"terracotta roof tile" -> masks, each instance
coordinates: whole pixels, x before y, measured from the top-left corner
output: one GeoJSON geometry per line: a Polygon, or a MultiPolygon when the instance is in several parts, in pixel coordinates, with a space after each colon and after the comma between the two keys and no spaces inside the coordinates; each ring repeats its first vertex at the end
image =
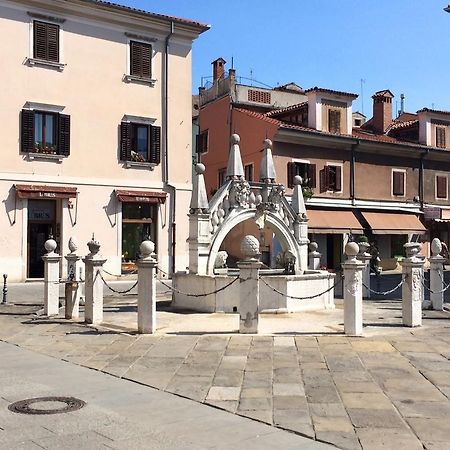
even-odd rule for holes
{"type": "Polygon", "coordinates": [[[251,117],[253,117],[267,122],[275,125],[279,125],[281,123],[279,120],[273,119],[269,117],[264,114],[242,108],[234,108],[234,110],[245,114],[251,117]]]}
{"type": "Polygon", "coordinates": [[[322,92],[326,93],[339,95],[352,97],[357,99],[358,95],[358,94],[351,93],[342,91],[336,91],[336,90],[321,88],[316,86],[309,89],[305,90],[305,93],[312,92],[322,92]]]}
{"type": "Polygon", "coordinates": [[[301,102],[303,103],[300,103],[283,108],[278,109],[270,111],[264,114],[267,116],[270,117],[282,114],[289,112],[296,111],[302,108],[309,103],[305,102],[301,102]]]}
{"type": "Polygon", "coordinates": [[[450,115],[450,111],[438,110],[427,108],[426,107],[417,111],[417,113],[424,112],[428,112],[441,114],[450,115]]]}

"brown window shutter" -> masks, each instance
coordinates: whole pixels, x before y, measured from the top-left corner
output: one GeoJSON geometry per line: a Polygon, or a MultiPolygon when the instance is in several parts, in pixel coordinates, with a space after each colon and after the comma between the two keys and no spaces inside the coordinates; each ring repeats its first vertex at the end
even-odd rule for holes
{"type": "Polygon", "coordinates": [[[436,127],[436,147],[443,148],[447,147],[446,146],[446,131],[444,127],[436,127]]]}
{"type": "Polygon", "coordinates": [[[151,78],[151,57],[152,49],[150,45],[142,44],[141,45],[142,49],[141,52],[142,68],[141,77],[149,79],[151,78]]]}
{"type": "Polygon", "coordinates": [[[334,190],[337,191],[341,191],[342,189],[342,170],[341,166],[335,166],[335,175],[336,173],[335,179],[335,183],[334,190]]]}
{"type": "Polygon", "coordinates": [[[21,115],[21,152],[34,152],[34,111],[30,110],[22,110],[21,115]]]}
{"type": "Polygon", "coordinates": [[[202,135],[198,134],[196,136],[196,153],[202,153],[202,141],[201,136],[202,135]]]}
{"type": "Polygon", "coordinates": [[[131,41],[133,42],[130,42],[130,75],[136,76],[140,76],[141,69],[140,65],[141,55],[141,49],[139,45],[135,42],[131,41]]]}
{"type": "Polygon", "coordinates": [[[127,122],[122,122],[120,126],[120,160],[125,161],[130,160],[131,156],[131,150],[132,128],[132,124],[127,122]]]}
{"type": "Polygon", "coordinates": [[[308,185],[309,187],[314,188],[316,187],[316,165],[314,164],[309,164],[308,167],[308,181],[309,179],[308,185]]]}
{"type": "Polygon", "coordinates": [[[59,114],[58,121],[58,154],[62,155],[69,156],[70,152],[70,115],[59,114]]]}
{"type": "Polygon", "coordinates": [[[151,61],[152,49],[151,45],[146,44],[132,41],[130,43],[130,75],[151,79],[151,61]]]}
{"type": "Polygon", "coordinates": [[[393,195],[397,195],[402,196],[404,195],[404,173],[395,171],[393,173],[393,195]]]}
{"type": "Polygon", "coordinates": [[[340,126],[341,112],[337,110],[329,110],[328,118],[329,120],[329,132],[334,133],[340,133],[340,126]]]}
{"type": "Polygon", "coordinates": [[[323,191],[321,192],[325,191],[330,190],[331,179],[330,174],[330,168],[329,166],[325,166],[323,170],[323,191]]]}
{"type": "Polygon", "coordinates": [[[287,165],[287,185],[290,189],[291,188],[294,186],[293,179],[296,174],[296,164],[293,162],[288,162],[287,165]]]}
{"type": "Polygon", "coordinates": [[[57,62],[59,61],[59,26],[54,24],[44,23],[45,22],[34,21],[33,25],[34,55],[33,53],[34,58],[57,62]]]}
{"type": "Polygon", "coordinates": [[[437,186],[436,193],[437,198],[439,198],[443,199],[447,198],[447,177],[445,176],[437,176],[436,178],[436,182],[437,186]]]}
{"type": "Polygon", "coordinates": [[[47,59],[50,61],[59,62],[59,26],[51,24],[47,24],[47,46],[48,50],[47,59]]]}
{"type": "Polygon", "coordinates": [[[161,126],[150,126],[150,149],[149,162],[159,164],[161,159],[161,126]]]}

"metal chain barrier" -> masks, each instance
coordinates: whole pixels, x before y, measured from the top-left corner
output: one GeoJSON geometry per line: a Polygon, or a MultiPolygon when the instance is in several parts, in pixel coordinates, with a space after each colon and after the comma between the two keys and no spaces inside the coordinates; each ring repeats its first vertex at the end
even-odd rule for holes
{"type": "Polygon", "coordinates": [[[100,271],[97,271],[96,277],[99,276],[108,289],[115,293],[122,294],[128,293],[136,287],[138,283],[138,279],[130,288],[123,291],[119,291],[113,288],[109,285],[108,284],[103,277],[103,276],[100,271]]]}
{"type": "Polygon", "coordinates": [[[425,284],[425,278],[423,275],[421,282],[422,286],[428,291],[433,294],[439,294],[443,293],[449,289],[450,288],[450,284],[448,285],[446,285],[441,275],[440,271],[438,271],[439,277],[440,277],[442,282],[445,287],[442,290],[438,291],[434,291],[425,284]]]}
{"type": "Polygon", "coordinates": [[[231,282],[220,288],[214,291],[207,293],[197,294],[185,293],[177,289],[172,287],[161,280],[159,280],[160,283],[169,289],[170,290],[165,292],[175,292],[179,294],[184,295],[188,297],[205,297],[210,295],[215,294],[224,290],[233,284],[238,280],[239,280],[239,277],[235,277],[231,282]]]}
{"type": "Polygon", "coordinates": [[[121,274],[119,275],[108,272],[106,269],[102,268],[102,271],[111,276],[113,276],[117,278],[125,277],[127,276],[136,274],[139,271],[136,269],[126,274],[121,274]]]}
{"type": "Polygon", "coordinates": [[[402,279],[399,284],[394,287],[394,288],[384,292],[378,291],[376,291],[370,288],[363,283],[362,284],[364,288],[365,288],[372,293],[379,295],[387,295],[394,292],[395,291],[401,287],[404,283],[406,281],[407,275],[405,275],[402,279]]]}
{"type": "Polygon", "coordinates": [[[259,279],[268,287],[275,292],[285,297],[297,300],[307,300],[316,298],[321,296],[324,294],[329,292],[337,286],[343,281],[344,277],[342,274],[339,280],[334,283],[334,285],[333,285],[326,290],[318,294],[312,295],[313,296],[300,297],[289,295],[278,290],[266,282],[264,278],[260,277],[259,279]]]}

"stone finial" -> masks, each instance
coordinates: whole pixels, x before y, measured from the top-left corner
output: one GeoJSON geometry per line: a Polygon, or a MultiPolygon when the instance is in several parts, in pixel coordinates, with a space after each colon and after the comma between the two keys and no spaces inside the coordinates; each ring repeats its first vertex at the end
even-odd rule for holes
{"type": "Polygon", "coordinates": [[[78,246],[75,238],[74,237],[70,237],[68,243],[68,247],[70,251],[70,253],[75,253],[78,248],[78,246]]]}
{"type": "Polygon", "coordinates": [[[260,253],[260,246],[259,242],[257,238],[251,235],[245,235],[241,242],[240,249],[245,261],[254,261],[259,259],[260,253]]]}
{"type": "Polygon", "coordinates": [[[359,245],[355,242],[348,242],[345,247],[345,253],[348,258],[348,261],[356,262],[357,261],[356,256],[358,255],[359,251],[359,245]]]}
{"type": "Polygon", "coordinates": [[[315,253],[313,252],[317,252],[318,246],[318,244],[316,242],[312,241],[311,243],[310,241],[309,248],[310,252],[315,253]]]}
{"type": "Polygon", "coordinates": [[[53,254],[57,247],[57,243],[54,239],[50,238],[44,244],[45,249],[47,250],[47,254],[53,254]]]}
{"type": "Polygon", "coordinates": [[[441,241],[437,238],[435,238],[432,240],[431,247],[431,252],[433,257],[437,256],[441,253],[442,249],[442,245],[441,241]]]}
{"type": "Polygon", "coordinates": [[[265,139],[263,143],[264,147],[263,154],[261,162],[260,171],[260,180],[267,183],[274,182],[276,178],[276,174],[273,161],[272,152],[272,141],[269,139],[265,139]]]}
{"type": "Polygon", "coordinates": [[[88,248],[90,252],[90,256],[94,256],[98,254],[101,246],[99,242],[96,240],[95,239],[94,233],[93,232],[92,238],[87,244],[88,248]]]}
{"type": "Polygon", "coordinates": [[[293,178],[294,185],[292,197],[292,207],[296,214],[300,214],[301,215],[306,214],[306,209],[303,195],[302,186],[302,178],[298,175],[293,178]]]}
{"type": "Polygon", "coordinates": [[[404,245],[405,250],[406,254],[406,257],[412,259],[416,259],[417,255],[420,251],[422,247],[421,243],[413,242],[409,242],[405,244],[404,245]]]}
{"type": "Polygon", "coordinates": [[[203,163],[198,163],[195,167],[196,175],[193,181],[193,188],[191,197],[190,208],[190,213],[196,213],[207,212],[209,207],[208,202],[207,195],[204,178],[205,167],[203,163]]]}
{"type": "Polygon", "coordinates": [[[141,243],[139,248],[140,252],[140,259],[145,260],[154,260],[154,256],[155,244],[150,240],[145,239],[142,243],[141,243]]]}
{"type": "Polygon", "coordinates": [[[233,134],[230,139],[231,145],[230,149],[228,162],[226,176],[227,180],[234,179],[244,179],[244,171],[241,156],[239,144],[240,142],[240,138],[238,134],[233,134]]]}

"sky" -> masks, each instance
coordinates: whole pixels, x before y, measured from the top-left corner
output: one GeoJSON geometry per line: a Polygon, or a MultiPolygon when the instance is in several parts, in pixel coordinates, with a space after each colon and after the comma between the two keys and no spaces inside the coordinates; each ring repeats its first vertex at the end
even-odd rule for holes
{"type": "Polygon", "coordinates": [[[228,0],[114,0],[119,3],[153,12],[193,19],[211,25],[211,29],[200,36],[193,44],[193,92],[197,93],[203,77],[212,76],[211,62],[221,56],[227,61],[226,68],[230,68],[233,59],[236,75],[258,81],[272,87],[293,82],[306,89],[314,86],[356,93],[360,96],[354,102],[354,109],[364,112],[369,118],[372,114],[372,96],[377,90],[390,89],[395,96],[393,103],[394,114],[400,107],[400,93],[405,94],[405,111],[413,112],[425,107],[450,111],[450,14],[443,10],[450,0],[228,0]]]}

